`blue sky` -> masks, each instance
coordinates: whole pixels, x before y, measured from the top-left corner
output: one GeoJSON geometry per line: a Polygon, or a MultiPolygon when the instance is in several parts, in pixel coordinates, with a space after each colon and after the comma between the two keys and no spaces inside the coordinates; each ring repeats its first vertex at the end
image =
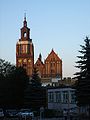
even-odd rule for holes
{"type": "Polygon", "coordinates": [[[73,77],[73,75],[76,71],[77,70],[74,66],[76,65],[75,62],[77,60],[76,56],[79,54],[77,50],[80,50],[80,44],[83,44],[84,39],[86,35],[90,37],[90,0],[0,0],[0,58],[4,59],[10,62],[15,64],[16,54],[16,43],[20,37],[20,28],[22,27],[23,23],[24,14],[26,11],[27,23],[29,28],[30,26],[31,33],[31,37],[33,41],[34,45],[35,57],[35,61],[38,57],[39,53],[42,53],[43,60],[45,59],[52,49],[52,47],[62,60],[63,62],[63,77],[73,77]]]}

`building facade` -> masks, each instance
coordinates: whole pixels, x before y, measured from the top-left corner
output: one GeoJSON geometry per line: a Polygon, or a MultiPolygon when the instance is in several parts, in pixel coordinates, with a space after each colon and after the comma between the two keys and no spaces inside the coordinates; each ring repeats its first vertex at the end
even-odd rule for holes
{"type": "Polygon", "coordinates": [[[34,46],[31,38],[30,37],[30,30],[27,26],[26,16],[25,18],[24,16],[23,27],[21,29],[21,37],[18,41],[16,45],[16,66],[19,67],[21,66],[25,68],[27,73],[27,76],[28,74],[31,78],[33,71],[34,67],[36,67],[38,71],[38,73],[42,80],[43,81],[44,79],[52,81],[50,80],[53,78],[58,78],[62,79],[62,61],[59,57],[55,52],[52,48],[52,50],[43,63],[42,58],[41,54],[40,54],[38,59],[37,60],[35,64],[34,63],[34,46]]]}
{"type": "Polygon", "coordinates": [[[67,87],[63,86],[61,87],[56,87],[48,88],[48,93],[47,91],[48,95],[48,109],[51,109],[60,110],[67,113],[68,112],[76,112],[74,113],[78,112],[77,109],[77,107],[75,99],[75,89],[74,89],[70,87],[67,87]]]}
{"type": "Polygon", "coordinates": [[[61,78],[62,80],[62,61],[58,56],[53,49],[52,50],[45,60],[43,64],[42,59],[42,58],[41,54],[40,54],[38,59],[35,64],[35,66],[38,70],[41,77],[42,78],[61,78]]]}
{"type": "Polygon", "coordinates": [[[34,65],[34,47],[32,41],[32,39],[30,37],[30,30],[27,26],[27,24],[26,17],[24,17],[23,27],[21,29],[21,37],[17,43],[16,46],[16,66],[18,67],[22,66],[23,67],[26,69],[27,75],[32,76],[34,65]]]}

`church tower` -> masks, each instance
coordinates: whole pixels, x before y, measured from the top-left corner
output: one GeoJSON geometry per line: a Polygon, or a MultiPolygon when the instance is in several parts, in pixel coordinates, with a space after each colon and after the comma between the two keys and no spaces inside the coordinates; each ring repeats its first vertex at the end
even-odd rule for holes
{"type": "Polygon", "coordinates": [[[21,66],[25,68],[27,73],[27,76],[28,74],[31,78],[34,66],[34,47],[32,41],[32,39],[30,37],[30,30],[27,26],[26,16],[24,16],[23,27],[21,29],[21,37],[18,41],[16,45],[16,66],[19,67],[21,66]]]}

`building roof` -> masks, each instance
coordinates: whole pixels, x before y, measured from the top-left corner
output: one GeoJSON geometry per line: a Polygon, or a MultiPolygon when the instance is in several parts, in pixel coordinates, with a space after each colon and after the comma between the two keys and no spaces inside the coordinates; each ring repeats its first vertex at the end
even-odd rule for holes
{"type": "Polygon", "coordinates": [[[35,64],[36,67],[37,65],[40,66],[40,65],[44,66],[44,63],[42,61],[42,57],[40,53],[39,56],[35,64]]]}
{"type": "Polygon", "coordinates": [[[58,61],[62,61],[58,55],[57,55],[53,49],[52,50],[48,56],[45,60],[46,61],[50,60],[48,59],[52,57],[57,59],[58,61]]]}
{"type": "Polygon", "coordinates": [[[71,86],[59,85],[61,86],[50,86],[46,88],[49,89],[57,89],[66,88],[70,88],[75,89],[71,86]]]}

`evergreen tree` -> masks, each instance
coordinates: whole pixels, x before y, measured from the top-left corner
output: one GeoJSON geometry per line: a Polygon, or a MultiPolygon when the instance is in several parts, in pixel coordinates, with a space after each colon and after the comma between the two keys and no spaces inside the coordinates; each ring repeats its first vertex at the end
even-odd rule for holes
{"type": "Polygon", "coordinates": [[[38,70],[35,68],[34,68],[32,77],[31,82],[31,83],[33,86],[37,86],[40,87],[41,85],[41,80],[38,74],[38,70]]]}
{"type": "Polygon", "coordinates": [[[90,106],[90,40],[87,36],[85,40],[84,39],[85,45],[80,45],[82,49],[78,52],[82,55],[76,57],[80,58],[79,59],[79,61],[75,62],[79,65],[75,66],[81,70],[75,74],[78,79],[78,81],[76,87],[76,98],[78,106],[90,106]]]}
{"type": "Polygon", "coordinates": [[[14,107],[21,107],[24,103],[24,90],[26,89],[28,82],[29,84],[29,79],[26,73],[26,70],[20,67],[18,68],[13,65],[10,63],[2,59],[0,59],[0,107],[6,108],[7,106],[7,108],[14,107]]]}
{"type": "Polygon", "coordinates": [[[25,91],[25,97],[24,95],[25,99],[24,98],[25,102],[25,107],[29,107],[33,109],[34,110],[40,110],[40,107],[43,107],[41,106],[46,107],[46,88],[41,86],[41,80],[38,74],[38,71],[35,67],[34,69],[31,81],[26,90],[25,91]]]}
{"type": "Polygon", "coordinates": [[[2,59],[0,59],[0,80],[1,80],[6,77],[10,74],[11,74],[12,71],[15,70],[16,67],[9,62],[2,59]]]}

